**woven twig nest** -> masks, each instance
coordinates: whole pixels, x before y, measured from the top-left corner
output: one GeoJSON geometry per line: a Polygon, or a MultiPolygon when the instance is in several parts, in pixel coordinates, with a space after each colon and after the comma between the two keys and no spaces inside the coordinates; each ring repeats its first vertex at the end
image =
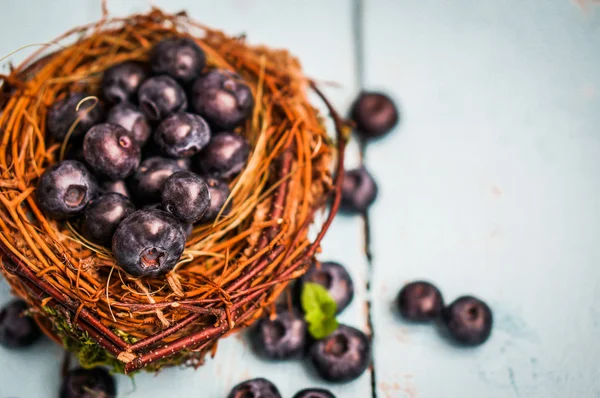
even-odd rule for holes
{"type": "Polygon", "coordinates": [[[250,323],[273,305],[285,287],[307,269],[338,206],[344,143],[342,122],[314,84],[302,74],[299,62],[286,51],[249,46],[241,37],[231,37],[191,21],[185,14],[170,15],[154,8],[150,13],[119,19],[104,18],[97,23],[73,29],[56,40],[75,42],[45,56],[41,49],[3,79],[0,124],[2,139],[0,150],[0,214],[2,271],[16,294],[31,303],[33,314],[47,334],[76,354],[84,366],[107,365],[126,373],[146,367],[152,371],[164,366],[182,364],[198,366],[207,350],[215,349],[218,338],[250,323]],[[174,270],[164,276],[149,278],[133,277],[116,266],[110,249],[94,245],[82,238],[77,229],[77,220],[57,221],[45,216],[36,201],[36,183],[44,170],[59,160],[64,143],[54,141],[46,132],[47,109],[66,93],[84,91],[99,94],[99,85],[103,70],[127,60],[146,61],[153,44],[172,36],[192,37],[207,55],[207,69],[222,68],[237,72],[251,88],[256,102],[251,118],[236,131],[249,141],[251,149],[246,168],[230,183],[232,211],[210,224],[196,225],[174,270]],[[336,151],[317,111],[310,105],[306,92],[312,89],[322,98],[332,114],[338,135],[336,151]],[[317,211],[325,206],[330,197],[334,196],[332,208],[315,241],[308,240],[308,229],[317,211]]]}

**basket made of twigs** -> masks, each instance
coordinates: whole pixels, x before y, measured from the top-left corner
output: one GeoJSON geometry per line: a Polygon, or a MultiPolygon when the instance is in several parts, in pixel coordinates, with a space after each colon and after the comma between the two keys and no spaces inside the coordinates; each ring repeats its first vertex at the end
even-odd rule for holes
{"type": "Polygon", "coordinates": [[[253,322],[265,309],[269,310],[285,287],[307,269],[338,207],[346,127],[314,83],[303,75],[299,62],[286,51],[247,45],[242,37],[231,37],[192,21],[183,13],[173,15],[154,9],[146,14],[110,19],[106,15],[98,22],[71,30],[53,42],[59,49],[47,55],[43,48],[2,79],[0,127],[3,135],[0,150],[0,247],[2,255],[2,272],[16,295],[27,300],[44,331],[77,355],[84,366],[103,364],[125,373],[145,368],[152,370],[175,364],[200,365],[206,352],[215,349],[219,337],[253,322]],[[251,118],[241,130],[253,148],[246,168],[231,184],[232,212],[213,224],[196,226],[177,267],[165,277],[133,278],[116,267],[110,250],[87,243],[70,223],[50,220],[40,211],[35,198],[35,185],[43,170],[58,160],[63,143],[53,142],[45,132],[48,107],[65,92],[85,90],[97,94],[102,71],[125,60],[146,60],[151,46],[170,35],[192,37],[207,54],[208,66],[230,69],[241,75],[252,89],[256,104],[251,118]],[[307,91],[314,90],[330,110],[337,132],[337,149],[328,136],[318,112],[308,101],[307,91]],[[331,208],[316,238],[310,242],[307,231],[316,213],[333,197],[331,208]],[[55,44],[67,40],[73,43],[66,46],[55,44]]]}

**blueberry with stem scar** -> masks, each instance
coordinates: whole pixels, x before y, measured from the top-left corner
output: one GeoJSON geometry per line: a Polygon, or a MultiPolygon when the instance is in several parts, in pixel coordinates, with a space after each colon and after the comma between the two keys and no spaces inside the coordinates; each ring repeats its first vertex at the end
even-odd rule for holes
{"type": "Polygon", "coordinates": [[[105,70],[101,83],[101,89],[104,97],[109,102],[118,104],[128,102],[134,100],[139,87],[147,76],[147,71],[143,64],[133,61],[126,61],[113,66],[105,70]]]}
{"type": "Polygon", "coordinates": [[[258,321],[254,329],[252,330],[251,339],[254,351],[263,357],[271,359],[280,360],[298,358],[303,355],[305,347],[307,332],[306,324],[303,318],[297,313],[288,311],[283,311],[276,314],[275,318],[263,318],[258,321]]]}
{"type": "Polygon", "coordinates": [[[400,313],[404,319],[415,322],[424,322],[437,319],[441,314],[444,305],[442,296],[438,288],[429,282],[421,281],[417,281],[405,285],[401,290],[398,296],[398,305],[400,313]]]}
{"type": "Polygon", "coordinates": [[[491,310],[486,303],[472,296],[461,296],[444,309],[442,313],[442,324],[450,338],[457,343],[466,346],[478,346],[485,342],[491,334],[493,322],[493,318],[491,310]]]}
{"type": "Polygon", "coordinates": [[[275,385],[269,381],[263,378],[257,378],[242,382],[234,387],[227,397],[230,398],[281,398],[280,393],[275,385]]]}
{"type": "Polygon", "coordinates": [[[176,172],[184,169],[177,160],[160,157],[151,157],[144,160],[132,175],[129,181],[129,187],[132,194],[137,201],[143,203],[150,203],[160,201],[161,195],[165,181],[169,177],[176,172]]]}
{"type": "Polygon", "coordinates": [[[165,182],[161,196],[161,202],[165,210],[173,215],[184,224],[189,224],[198,222],[209,207],[211,199],[208,186],[204,180],[196,174],[189,171],[182,170],[171,175],[165,182]]]}
{"type": "Polygon", "coordinates": [[[297,392],[293,397],[294,398],[336,398],[329,390],[318,388],[308,388],[297,392]]]}
{"type": "Polygon", "coordinates": [[[60,398],[116,398],[116,384],[113,377],[105,369],[97,367],[90,369],[79,368],[69,371],[63,380],[60,391],[60,398]]]}
{"type": "Polygon", "coordinates": [[[190,96],[190,101],[195,112],[202,116],[213,126],[218,130],[230,130],[241,124],[248,118],[252,111],[254,104],[253,94],[248,85],[243,81],[239,75],[225,70],[214,70],[200,77],[194,82],[190,96]]]}
{"type": "Polygon", "coordinates": [[[154,134],[154,140],[157,146],[164,155],[175,158],[187,158],[196,154],[209,143],[211,135],[209,126],[203,118],[197,115],[183,112],[179,112],[170,116],[161,122],[154,134]]]}
{"type": "Polygon", "coordinates": [[[37,185],[36,191],[38,203],[42,210],[48,213],[55,218],[61,218],[73,216],[82,212],[89,201],[95,198],[98,194],[99,189],[96,180],[83,163],[73,160],[66,160],[55,164],[46,169],[40,178],[37,185]]]}
{"type": "Polygon", "coordinates": [[[396,106],[390,97],[382,93],[372,92],[362,92],[352,106],[351,118],[355,121],[358,134],[367,139],[378,138],[390,132],[396,126],[399,118],[396,106]]]}
{"type": "Polygon", "coordinates": [[[128,198],[118,193],[107,193],[94,200],[89,203],[84,212],[82,223],[82,235],[93,242],[109,246],[112,240],[113,235],[121,221],[134,212],[135,208],[128,198]]]}
{"type": "Polygon", "coordinates": [[[204,67],[206,62],[206,57],[203,50],[190,38],[180,38],[176,37],[164,39],[155,45],[150,54],[150,63],[153,73],[157,75],[166,74],[175,79],[184,83],[191,81],[199,75],[204,67]]]}
{"type": "Polygon", "coordinates": [[[112,248],[116,262],[124,271],[133,276],[154,277],[165,274],[174,268],[183,252],[185,244],[185,234],[179,221],[167,212],[159,210],[138,210],[121,222],[113,237],[112,248]]]}
{"type": "Polygon", "coordinates": [[[41,331],[33,318],[26,315],[25,312],[28,308],[27,303],[21,300],[14,300],[3,307],[0,311],[0,346],[11,349],[28,347],[37,341],[42,335],[41,331]]]}
{"type": "Polygon", "coordinates": [[[87,132],[83,143],[84,155],[87,164],[99,175],[112,180],[119,180],[128,176],[138,167],[141,157],[141,151],[139,145],[135,140],[131,132],[118,125],[106,123],[96,125],[87,132]]]}
{"type": "Polygon", "coordinates": [[[138,93],[138,97],[140,108],[149,120],[161,120],[174,113],[184,110],[187,106],[187,99],[183,88],[174,80],[167,76],[156,76],[146,80],[139,89],[138,93]]]}
{"type": "Polygon", "coordinates": [[[148,139],[151,133],[151,128],[145,115],[135,106],[129,103],[120,103],[122,104],[115,105],[109,112],[107,116],[107,122],[121,126],[132,133],[135,140],[140,146],[144,145],[148,139]]]}
{"type": "Polygon", "coordinates": [[[232,178],[240,172],[246,164],[250,150],[249,144],[246,139],[233,133],[223,132],[213,137],[209,144],[196,156],[196,163],[198,168],[202,174],[216,178],[227,179],[232,178]]]}
{"type": "Polygon", "coordinates": [[[71,93],[54,103],[49,109],[47,117],[47,128],[49,133],[58,141],[63,141],[70,130],[79,117],[80,119],[70,135],[70,140],[75,140],[81,137],[94,125],[100,122],[104,116],[103,107],[101,103],[93,99],[82,101],[86,98],[90,97],[90,94],[84,93],[71,93]],[[79,104],[79,110],[76,109],[79,104]]]}

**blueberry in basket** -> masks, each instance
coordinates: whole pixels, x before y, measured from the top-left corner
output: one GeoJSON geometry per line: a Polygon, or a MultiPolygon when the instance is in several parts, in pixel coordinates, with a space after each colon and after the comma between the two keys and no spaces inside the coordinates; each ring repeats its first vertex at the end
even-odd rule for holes
{"type": "Polygon", "coordinates": [[[248,142],[244,137],[233,133],[223,132],[214,136],[210,142],[195,158],[196,166],[201,174],[217,178],[226,179],[230,179],[236,176],[246,165],[250,149],[248,142]]]}
{"type": "Polygon", "coordinates": [[[155,156],[147,158],[141,162],[140,166],[137,168],[129,179],[128,187],[131,193],[137,202],[146,204],[160,201],[162,189],[166,180],[173,174],[178,171],[185,169],[181,163],[174,159],[155,156]]]}
{"type": "Polygon", "coordinates": [[[200,220],[209,207],[211,202],[209,189],[207,183],[199,176],[193,172],[182,170],[171,175],[165,182],[162,190],[161,199],[162,207],[168,212],[172,214],[181,222],[185,224],[192,224],[200,220]]]}
{"type": "Polygon", "coordinates": [[[83,144],[84,155],[86,162],[97,175],[113,180],[119,180],[128,176],[138,167],[141,157],[141,150],[132,133],[119,125],[107,123],[103,123],[94,126],[86,133],[83,144]]]}
{"type": "Polygon", "coordinates": [[[203,50],[190,38],[176,38],[165,39],[156,44],[153,48],[150,55],[150,63],[153,73],[157,75],[165,74],[183,83],[189,82],[200,75],[206,63],[206,57],[203,50]]]}
{"type": "Polygon", "coordinates": [[[211,222],[215,220],[220,213],[222,217],[228,215],[232,207],[232,201],[229,201],[226,206],[225,204],[230,194],[230,190],[228,185],[225,181],[210,177],[204,177],[207,184],[210,195],[210,205],[202,217],[201,222],[211,222]]]}
{"type": "Polygon", "coordinates": [[[121,222],[123,220],[135,211],[135,207],[128,198],[118,193],[107,193],[91,201],[85,209],[82,221],[82,235],[93,242],[101,244],[109,247],[114,233],[121,222]]]}
{"type": "Polygon", "coordinates": [[[88,129],[102,120],[104,116],[103,107],[101,103],[96,100],[90,99],[85,101],[83,100],[93,95],[87,93],[69,93],[63,98],[54,103],[49,109],[47,117],[47,130],[57,141],[63,141],[72,127],[70,140],[76,140],[84,135],[88,129]],[[76,120],[80,121],[75,125],[76,120]]]}
{"type": "Polygon", "coordinates": [[[151,135],[151,127],[146,117],[136,106],[129,103],[123,102],[112,107],[108,113],[106,122],[109,123],[119,125],[132,133],[134,140],[141,146],[143,146],[151,135]]]}
{"type": "Polygon", "coordinates": [[[101,90],[104,98],[111,103],[125,103],[134,101],[139,87],[146,78],[148,74],[147,67],[138,62],[131,61],[127,61],[113,66],[104,71],[103,77],[101,83],[101,90]]]}
{"type": "Polygon", "coordinates": [[[162,75],[149,78],[143,82],[138,91],[138,99],[142,112],[146,115],[149,120],[156,121],[161,120],[172,114],[183,110],[187,108],[187,98],[184,90],[175,80],[168,76],[162,75]]]}
{"type": "Polygon", "coordinates": [[[210,140],[211,134],[209,126],[203,118],[195,114],[180,112],[172,115],[163,120],[154,133],[154,141],[161,152],[166,156],[176,158],[187,158],[193,156],[206,146],[210,140]]]}

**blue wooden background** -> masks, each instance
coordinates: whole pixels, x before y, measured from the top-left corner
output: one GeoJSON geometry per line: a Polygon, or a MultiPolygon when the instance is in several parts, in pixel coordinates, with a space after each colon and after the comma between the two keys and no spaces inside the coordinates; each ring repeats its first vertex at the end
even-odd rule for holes
{"type": "MultiPolygon", "coordinates": [[[[341,397],[419,398],[458,397],[600,397],[600,119],[600,6],[592,0],[453,0],[306,0],[299,2],[268,0],[160,0],[152,2],[170,11],[185,9],[195,18],[233,34],[247,32],[250,42],[288,48],[302,59],[307,73],[320,80],[340,82],[341,87],[326,90],[339,109],[346,110],[361,87],[386,90],[402,107],[402,123],[393,135],[368,147],[365,160],[380,184],[380,198],[371,211],[373,262],[370,269],[363,251],[362,219],[355,217],[339,217],[324,243],[322,257],[347,264],[357,286],[357,296],[341,320],[367,331],[367,299],[372,301],[375,371],[348,385],[330,386],[311,376],[300,363],[268,363],[255,358],[242,337],[232,337],[220,344],[219,355],[197,371],[172,369],[157,375],[118,378],[121,397],[224,397],[234,384],[250,377],[265,376],[276,383],[286,398],[302,387],[324,385],[341,397]],[[422,277],[438,283],[448,301],[466,292],[485,298],[494,310],[496,325],[490,342],[475,350],[458,349],[443,342],[433,328],[405,324],[395,314],[392,301],[404,282],[422,277]]],[[[1,1],[0,55],[25,45],[49,41],[70,27],[100,18],[99,0],[1,1]]],[[[47,340],[30,350],[17,352],[0,349],[0,397],[36,398],[57,396],[61,350],[47,340]]],[[[119,15],[148,10],[149,3],[142,0],[108,0],[110,12],[119,15]]],[[[347,166],[359,163],[358,146],[352,143],[347,166]]],[[[0,283],[0,302],[9,301],[9,287],[0,283]]],[[[18,63],[30,50],[24,50],[10,58],[18,63]]]]}

